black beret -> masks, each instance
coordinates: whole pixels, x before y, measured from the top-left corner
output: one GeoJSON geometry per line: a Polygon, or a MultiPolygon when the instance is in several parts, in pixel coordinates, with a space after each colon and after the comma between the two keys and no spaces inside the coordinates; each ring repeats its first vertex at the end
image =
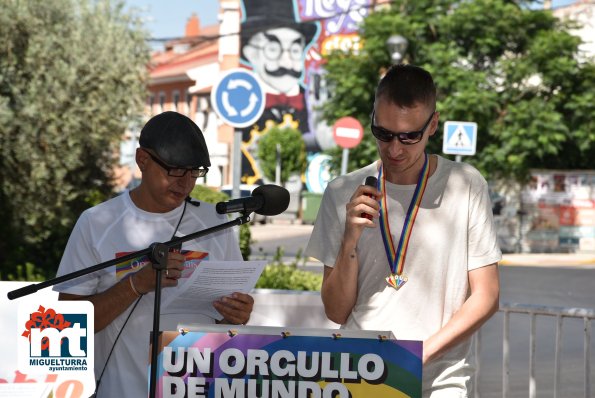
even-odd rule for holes
{"type": "Polygon", "coordinates": [[[141,131],[139,142],[141,148],[151,149],[162,160],[169,165],[184,168],[210,167],[210,162],[208,150],[203,134],[197,125],[189,118],[177,112],[167,111],[155,116],[148,121],[141,131]]]}

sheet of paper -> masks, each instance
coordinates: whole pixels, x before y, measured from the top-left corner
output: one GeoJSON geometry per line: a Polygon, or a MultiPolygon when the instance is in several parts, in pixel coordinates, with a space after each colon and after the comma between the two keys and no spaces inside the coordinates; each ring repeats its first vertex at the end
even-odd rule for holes
{"type": "Polygon", "coordinates": [[[221,316],[211,304],[218,299],[236,292],[248,293],[253,289],[265,266],[267,261],[202,261],[187,279],[180,279],[178,287],[174,289],[163,289],[162,307],[166,313],[199,313],[207,315],[220,320],[221,316]]]}

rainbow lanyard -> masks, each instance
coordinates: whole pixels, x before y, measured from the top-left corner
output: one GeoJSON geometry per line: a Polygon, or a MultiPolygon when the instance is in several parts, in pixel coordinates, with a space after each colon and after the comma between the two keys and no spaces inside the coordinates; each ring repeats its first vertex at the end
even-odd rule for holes
{"type": "Polygon", "coordinates": [[[429,162],[427,154],[424,153],[425,157],[424,164],[419,176],[417,184],[410,204],[406,215],[397,249],[395,250],[394,244],[390,230],[388,213],[387,196],[385,186],[385,177],[382,164],[379,170],[378,177],[379,190],[383,193],[380,205],[380,228],[388,261],[392,275],[401,275],[404,268],[406,254],[414,223],[419,209],[429,176],[429,162]]]}

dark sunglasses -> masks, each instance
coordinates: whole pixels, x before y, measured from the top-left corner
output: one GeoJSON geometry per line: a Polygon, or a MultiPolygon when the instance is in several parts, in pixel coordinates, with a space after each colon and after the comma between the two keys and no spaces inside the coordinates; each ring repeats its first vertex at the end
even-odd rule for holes
{"type": "Polygon", "coordinates": [[[193,179],[194,178],[204,177],[208,172],[210,170],[207,168],[185,168],[173,167],[168,165],[148,151],[144,150],[151,158],[155,162],[167,171],[168,176],[177,177],[184,177],[188,171],[190,174],[193,179]]]}
{"type": "Polygon", "coordinates": [[[433,111],[427,121],[424,125],[421,130],[408,132],[396,133],[374,124],[375,111],[374,109],[371,118],[371,131],[375,138],[383,142],[390,142],[396,138],[403,144],[408,145],[412,145],[420,142],[426,129],[427,129],[434,116],[436,112],[433,111]]]}

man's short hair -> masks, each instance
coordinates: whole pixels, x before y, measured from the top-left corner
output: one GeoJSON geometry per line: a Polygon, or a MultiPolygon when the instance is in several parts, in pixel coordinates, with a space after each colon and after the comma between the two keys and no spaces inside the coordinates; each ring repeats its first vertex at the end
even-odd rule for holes
{"type": "Polygon", "coordinates": [[[420,104],[426,105],[430,108],[435,108],[436,102],[436,89],[431,74],[421,67],[407,64],[397,64],[390,67],[378,84],[375,95],[375,101],[386,100],[398,106],[406,108],[410,108],[420,104]]]}
{"type": "Polygon", "coordinates": [[[210,167],[210,159],[206,143],[202,133],[198,126],[189,118],[177,112],[168,111],[157,115],[150,119],[145,125],[141,131],[139,142],[140,148],[150,149],[162,160],[169,165],[178,167],[187,168],[210,167]]]}

